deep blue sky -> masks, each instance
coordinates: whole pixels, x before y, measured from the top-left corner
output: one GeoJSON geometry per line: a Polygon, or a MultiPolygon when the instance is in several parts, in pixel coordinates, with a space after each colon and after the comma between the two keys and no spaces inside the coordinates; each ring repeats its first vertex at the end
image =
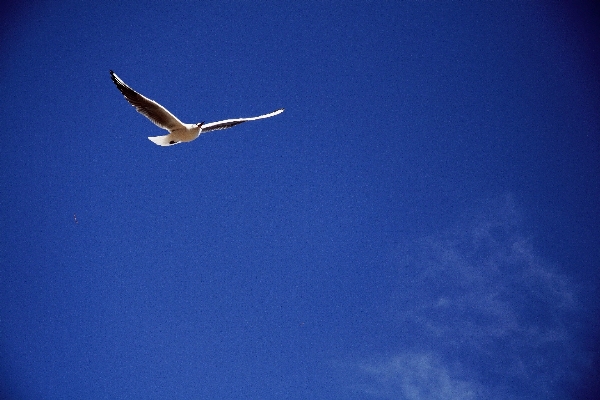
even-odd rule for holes
{"type": "Polygon", "coordinates": [[[89,1],[35,2],[3,5],[0,35],[0,169],[0,393],[6,399],[537,399],[592,398],[599,358],[600,212],[600,48],[598,15],[592,7],[529,2],[351,2],[342,6],[325,2],[155,2],[123,0],[113,5],[89,1]],[[259,115],[285,106],[283,115],[203,135],[194,142],[161,148],[145,138],[164,134],[126,102],[110,80],[110,68],[135,89],[165,106],[186,123],[259,115]]]}

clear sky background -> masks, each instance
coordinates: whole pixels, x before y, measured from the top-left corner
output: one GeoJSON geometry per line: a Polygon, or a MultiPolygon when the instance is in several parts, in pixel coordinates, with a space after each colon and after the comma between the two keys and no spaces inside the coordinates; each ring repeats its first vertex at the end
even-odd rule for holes
{"type": "Polygon", "coordinates": [[[0,394],[7,399],[588,399],[599,389],[600,285],[600,22],[597,11],[585,3],[567,6],[554,2],[353,1],[349,2],[145,1],[69,1],[3,2],[0,36],[0,394]],[[283,115],[203,135],[193,142],[162,148],[146,139],[163,133],[126,102],[109,78],[110,68],[135,89],[165,106],[186,123],[259,115],[285,106],[283,115]]]}

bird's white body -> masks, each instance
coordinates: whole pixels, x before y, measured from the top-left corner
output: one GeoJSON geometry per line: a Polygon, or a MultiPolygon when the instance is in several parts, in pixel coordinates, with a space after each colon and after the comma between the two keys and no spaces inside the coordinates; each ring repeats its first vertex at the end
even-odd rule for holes
{"type": "Polygon", "coordinates": [[[147,138],[158,145],[167,146],[182,142],[189,142],[194,140],[200,135],[202,128],[197,124],[187,124],[183,123],[181,127],[176,128],[170,131],[169,135],[150,137],[147,138]]]}
{"type": "Polygon", "coordinates": [[[156,102],[146,97],[135,91],[127,85],[112,71],[110,71],[111,77],[113,81],[129,103],[135,107],[137,111],[144,115],[159,127],[169,131],[169,135],[150,137],[147,138],[159,146],[169,146],[183,142],[189,142],[194,140],[202,133],[214,130],[226,129],[244,122],[267,118],[283,113],[284,109],[279,109],[273,112],[255,117],[231,119],[205,124],[204,122],[193,124],[189,124],[183,123],[165,108],[156,102]]]}

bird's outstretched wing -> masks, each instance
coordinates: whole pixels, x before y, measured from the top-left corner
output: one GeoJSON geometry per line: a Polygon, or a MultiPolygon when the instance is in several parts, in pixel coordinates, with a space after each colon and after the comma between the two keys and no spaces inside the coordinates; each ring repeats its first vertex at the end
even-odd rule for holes
{"type": "Polygon", "coordinates": [[[267,114],[262,115],[254,117],[246,118],[241,118],[224,120],[210,123],[202,125],[201,130],[202,133],[211,131],[216,130],[226,129],[235,126],[244,122],[250,121],[267,118],[277,115],[283,112],[285,110],[282,108],[267,114]]]}
{"type": "Polygon", "coordinates": [[[183,123],[165,108],[156,102],[142,95],[126,85],[111,69],[110,74],[113,81],[117,87],[131,105],[135,107],[137,111],[145,116],[158,126],[164,129],[171,131],[180,128],[184,128],[183,123]]]}

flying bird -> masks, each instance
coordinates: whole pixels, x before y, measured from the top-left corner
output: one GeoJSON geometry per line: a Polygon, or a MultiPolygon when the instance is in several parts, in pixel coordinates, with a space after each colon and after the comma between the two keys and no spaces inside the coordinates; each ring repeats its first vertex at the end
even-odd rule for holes
{"type": "Polygon", "coordinates": [[[132,89],[110,69],[110,74],[113,81],[119,90],[130,104],[135,107],[137,111],[145,116],[158,126],[168,131],[169,135],[150,137],[147,138],[159,146],[169,146],[184,142],[189,142],[195,140],[200,134],[215,130],[227,129],[245,122],[267,118],[277,115],[283,112],[283,108],[277,110],[270,113],[254,117],[230,119],[205,124],[204,122],[189,124],[183,123],[169,111],[158,103],[146,97],[132,89]]]}

